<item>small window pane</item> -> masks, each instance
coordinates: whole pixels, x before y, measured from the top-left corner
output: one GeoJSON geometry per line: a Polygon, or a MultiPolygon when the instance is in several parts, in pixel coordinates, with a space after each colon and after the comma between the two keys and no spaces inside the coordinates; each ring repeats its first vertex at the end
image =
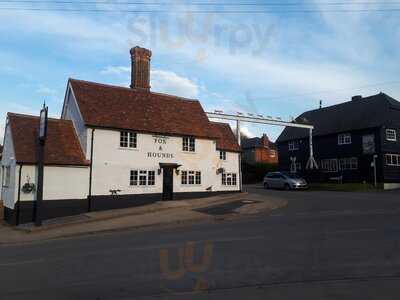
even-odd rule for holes
{"type": "Polygon", "coordinates": [[[226,152],[224,151],[220,151],[220,160],[226,160],[226,152]]]}
{"type": "Polygon", "coordinates": [[[130,183],[131,187],[133,185],[137,185],[138,175],[138,171],[136,170],[132,170],[130,174],[130,183]]]}
{"type": "Polygon", "coordinates": [[[128,132],[124,131],[120,132],[120,147],[128,147],[128,132]]]}
{"type": "Polygon", "coordinates": [[[186,137],[184,137],[183,140],[183,151],[188,151],[189,149],[189,139],[186,137]]]}
{"type": "Polygon", "coordinates": [[[187,171],[182,171],[181,174],[181,183],[183,184],[187,184],[187,171]]]}
{"type": "Polygon", "coordinates": [[[196,175],[195,180],[196,184],[201,184],[201,172],[197,171],[199,172],[196,172],[196,175]]]}
{"type": "Polygon", "coordinates": [[[148,171],[148,185],[155,185],[155,171],[148,171]]]}
{"type": "Polygon", "coordinates": [[[147,171],[145,171],[141,170],[139,174],[140,174],[139,177],[139,185],[144,186],[142,185],[146,185],[147,181],[147,171]]]}
{"type": "Polygon", "coordinates": [[[195,152],[195,140],[194,138],[190,138],[189,141],[189,151],[194,152],[195,152]]]}
{"type": "Polygon", "coordinates": [[[188,184],[193,185],[195,181],[194,172],[195,171],[189,171],[189,175],[188,178],[189,176],[188,184]]]}
{"type": "Polygon", "coordinates": [[[132,148],[136,148],[137,146],[137,135],[136,133],[132,133],[132,131],[129,135],[129,147],[132,148]]]}
{"type": "Polygon", "coordinates": [[[398,160],[398,156],[396,155],[392,155],[392,164],[394,165],[398,165],[399,164],[398,160]]]}

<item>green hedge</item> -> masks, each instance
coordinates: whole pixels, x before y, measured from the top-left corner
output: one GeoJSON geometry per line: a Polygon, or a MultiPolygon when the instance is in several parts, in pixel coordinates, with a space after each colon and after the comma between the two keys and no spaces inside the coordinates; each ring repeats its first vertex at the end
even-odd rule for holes
{"type": "Polygon", "coordinates": [[[278,170],[278,165],[276,164],[258,163],[253,165],[245,163],[242,163],[243,184],[249,184],[262,182],[264,177],[266,173],[276,171],[278,170]]]}

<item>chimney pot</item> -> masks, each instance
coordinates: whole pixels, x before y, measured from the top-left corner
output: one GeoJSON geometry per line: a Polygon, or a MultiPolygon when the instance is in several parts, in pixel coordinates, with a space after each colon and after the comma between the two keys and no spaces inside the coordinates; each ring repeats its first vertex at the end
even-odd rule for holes
{"type": "Polygon", "coordinates": [[[352,101],[362,100],[362,96],[360,95],[356,95],[352,97],[352,101]]]}
{"type": "Polygon", "coordinates": [[[149,91],[150,89],[150,62],[152,54],[150,50],[136,46],[130,50],[131,58],[131,83],[130,87],[133,88],[143,89],[149,91]]]}

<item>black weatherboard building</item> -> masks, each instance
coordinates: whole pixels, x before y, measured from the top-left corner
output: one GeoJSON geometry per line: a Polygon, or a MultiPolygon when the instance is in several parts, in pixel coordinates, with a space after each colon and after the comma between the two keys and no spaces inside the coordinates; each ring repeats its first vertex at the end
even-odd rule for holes
{"type": "MultiPolygon", "coordinates": [[[[322,180],[336,179],[345,182],[374,182],[374,158],[376,162],[376,174],[377,182],[386,189],[400,188],[400,142],[398,138],[398,133],[400,129],[400,102],[383,93],[363,98],[362,96],[354,96],[351,101],[327,107],[305,112],[295,120],[299,122],[308,122],[314,125],[313,137],[314,143],[314,155],[319,167],[318,178],[322,180]]],[[[308,131],[300,128],[285,128],[277,140],[280,169],[294,173],[305,175],[305,169],[309,154],[308,131]]]]}

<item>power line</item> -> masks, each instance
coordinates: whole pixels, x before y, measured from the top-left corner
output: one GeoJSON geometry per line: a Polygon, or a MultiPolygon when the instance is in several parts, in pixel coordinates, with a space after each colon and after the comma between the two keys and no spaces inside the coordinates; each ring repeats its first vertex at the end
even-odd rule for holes
{"type": "Polygon", "coordinates": [[[400,84],[400,81],[388,81],[384,82],[367,84],[361,86],[345,88],[346,89],[329,89],[317,91],[310,92],[308,93],[294,94],[287,96],[283,96],[275,97],[272,99],[267,100],[270,101],[276,101],[278,100],[292,98],[292,99],[301,98],[307,96],[309,96],[320,97],[316,95],[319,95],[329,93],[334,93],[347,92],[345,91],[364,89],[368,88],[392,85],[396,85],[400,84]]]}
{"type": "Polygon", "coordinates": [[[133,1],[121,1],[117,2],[103,1],[82,1],[60,0],[53,0],[55,1],[47,0],[0,0],[0,3],[25,4],[94,4],[117,5],[169,5],[180,6],[184,5],[197,6],[299,6],[316,5],[314,4],[329,6],[344,6],[367,5],[391,5],[400,4],[400,1],[383,2],[377,1],[370,1],[348,2],[302,2],[288,2],[284,3],[278,2],[265,3],[243,2],[197,2],[180,3],[170,2],[155,2],[133,1]]]}
{"type": "Polygon", "coordinates": [[[176,10],[154,9],[143,10],[125,9],[93,9],[79,8],[75,9],[55,8],[43,8],[21,7],[0,7],[0,11],[39,11],[62,12],[79,12],[102,13],[181,13],[204,14],[208,13],[223,14],[259,14],[282,13],[358,13],[381,12],[381,13],[388,12],[400,12],[400,8],[364,9],[302,9],[280,10],[218,10],[214,9],[206,10],[176,10]]]}

